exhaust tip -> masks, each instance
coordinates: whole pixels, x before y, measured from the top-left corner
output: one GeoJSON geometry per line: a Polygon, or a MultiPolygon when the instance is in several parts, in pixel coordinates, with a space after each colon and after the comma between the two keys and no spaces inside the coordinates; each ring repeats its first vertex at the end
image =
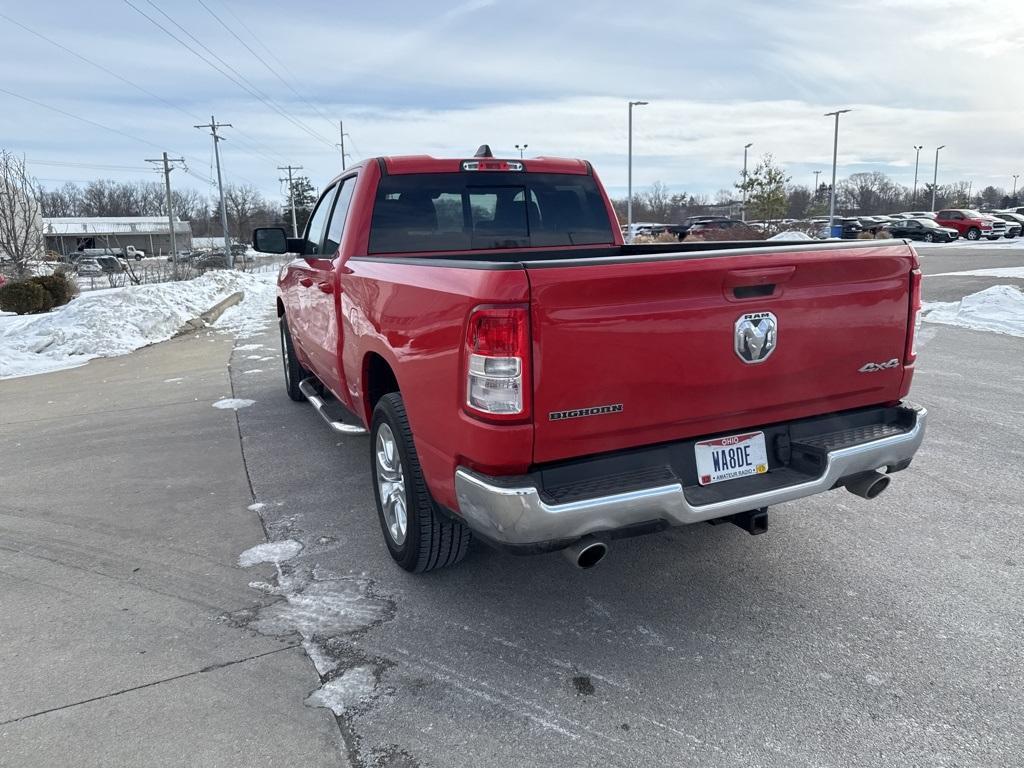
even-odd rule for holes
{"type": "Polygon", "coordinates": [[[885,475],[881,475],[880,477],[874,480],[874,482],[869,485],[865,494],[867,499],[872,499],[878,496],[887,488],[891,481],[889,477],[885,475]]]}
{"type": "Polygon", "coordinates": [[[847,489],[853,494],[869,500],[875,498],[885,491],[891,482],[891,478],[887,475],[874,471],[855,476],[844,483],[847,489]]]}
{"type": "Polygon", "coordinates": [[[609,550],[607,544],[592,537],[586,537],[562,551],[570,562],[577,567],[584,570],[592,568],[602,561],[609,550]]]}

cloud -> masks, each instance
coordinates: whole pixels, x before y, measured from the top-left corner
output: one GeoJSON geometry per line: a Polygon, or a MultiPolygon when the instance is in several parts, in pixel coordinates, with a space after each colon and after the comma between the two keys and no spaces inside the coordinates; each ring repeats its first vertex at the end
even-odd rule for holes
{"type": "Polygon", "coordinates": [[[817,3],[806,0],[742,0],[701,8],[669,0],[626,5],[608,0],[519,0],[515,3],[481,0],[428,4],[404,0],[347,6],[344,13],[324,0],[291,8],[283,25],[279,3],[206,0],[216,12],[245,18],[238,35],[269,47],[295,77],[300,99],[239,44],[224,46],[221,31],[200,6],[154,0],[292,116],[330,140],[317,142],[120,3],[84,8],[69,1],[58,8],[28,5],[9,12],[23,22],[168,100],[169,107],[25,33],[6,35],[0,54],[7,88],[132,134],[133,141],[0,95],[0,131],[8,147],[42,159],[134,165],[157,145],[190,157],[209,175],[210,137],[191,127],[211,115],[234,124],[223,147],[226,177],[255,183],[268,194],[278,194],[276,164],[302,164],[321,185],[338,169],[333,116],[344,118],[354,154],[468,154],[483,141],[506,153],[524,141],[539,153],[589,157],[613,189],[625,185],[626,100],[644,98],[652,103],[636,112],[634,177],[639,187],[656,180],[696,191],[713,191],[736,181],[745,142],[754,141],[754,157],[770,151],[801,181],[831,167],[832,124],[822,114],[838,107],[854,107],[841,123],[839,173],[879,169],[909,184],[913,174],[913,145],[924,144],[921,171],[931,167],[931,147],[946,143],[939,175],[1007,185],[1018,164],[1019,89],[1024,21],[1019,1],[882,0],[817,3]],[[964,15],[978,14],[984,23],[963,25],[964,15]]]}

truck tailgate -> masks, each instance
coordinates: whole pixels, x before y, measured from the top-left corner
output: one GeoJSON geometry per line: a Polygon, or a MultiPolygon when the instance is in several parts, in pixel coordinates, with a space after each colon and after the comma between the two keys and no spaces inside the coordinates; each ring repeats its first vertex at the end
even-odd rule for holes
{"type": "Polygon", "coordinates": [[[903,362],[908,326],[911,271],[917,260],[909,246],[892,242],[844,247],[783,246],[778,250],[718,252],[618,259],[526,263],[531,293],[535,429],[534,462],[540,463],[726,431],[898,400],[905,371],[903,362]],[[747,363],[737,351],[737,323],[750,314],[754,332],[744,354],[760,346],[765,350],[763,313],[771,313],[776,323],[775,345],[763,359],[747,363]]]}

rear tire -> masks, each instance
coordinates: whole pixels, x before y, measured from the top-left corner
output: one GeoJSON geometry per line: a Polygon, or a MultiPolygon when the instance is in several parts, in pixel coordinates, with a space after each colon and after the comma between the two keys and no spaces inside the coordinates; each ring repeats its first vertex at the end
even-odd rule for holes
{"type": "Polygon", "coordinates": [[[970,228],[966,234],[966,239],[973,241],[977,241],[980,237],[981,234],[979,228],[970,228]]]}
{"type": "Polygon", "coordinates": [[[930,243],[934,241],[934,235],[931,233],[926,233],[924,236],[924,241],[930,243]]]}
{"type": "Polygon", "coordinates": [[[307,401],[298,386],[300,382],[312,374],[300,364],[294,354],[294,346],[288,325],[286,315],[280,315],[279,321],[283,366],[287,394],[293,401],[302,402],[307,401]]]}
{"type": "Polygon", "coordinates": [[[370,460],[377,511],[384,539],[392,558],[406,571],[420,573],[455,564],[464,558],[468,550],[471,536],[469,529],[459,522],[444,515],[432,497],[423,477],[402,397],[398,392],[382,396],[374,411],[370,433],[370,460]]]}

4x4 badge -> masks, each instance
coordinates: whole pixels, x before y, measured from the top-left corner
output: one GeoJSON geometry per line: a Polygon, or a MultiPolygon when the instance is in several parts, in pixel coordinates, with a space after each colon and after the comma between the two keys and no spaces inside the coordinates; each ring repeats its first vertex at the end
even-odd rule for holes
{"type": "Polygon", "coordinates": [[[862,373],[871,372],[876,372],[901,366],[899,358],[893,358],[889,360],[881,363],[868,362],[857,370],[862,373]]]}

